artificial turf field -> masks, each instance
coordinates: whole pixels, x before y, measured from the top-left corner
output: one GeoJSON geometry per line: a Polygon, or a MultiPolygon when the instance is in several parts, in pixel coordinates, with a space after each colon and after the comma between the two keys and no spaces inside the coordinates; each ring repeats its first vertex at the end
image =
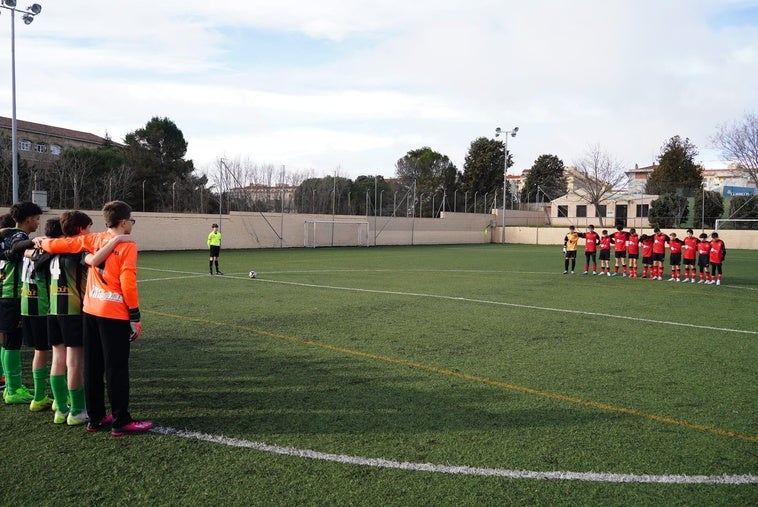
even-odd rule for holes
{"type": "MultiPolygon", "coordinates": [[[[207,252],[141,252],[138,264],[144,332],[132,349],[132,415],[156,422],[154,433],[118,438],[52,424],[52,413],[30,413],[25,406],[0,406],[0,505],[754,505],[758,504],[758,345],[758,251],[730,250],[724,265],[724,286],[715,286],[564,274],[561,247],[513,245],[448,246],[221,251],[222,276],[207,276],[207,252]],[[247,279],[250,269],[258,271],[258,279],[247,279]]],[[[24,352],[25,384],[31,385],[30,352],[24,352]]]]}

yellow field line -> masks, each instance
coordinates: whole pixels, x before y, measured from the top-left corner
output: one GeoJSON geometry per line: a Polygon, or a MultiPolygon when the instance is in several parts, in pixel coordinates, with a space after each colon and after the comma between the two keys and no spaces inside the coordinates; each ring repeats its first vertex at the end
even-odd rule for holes
{"type": "Polygon", "coordinates": [[[143,312],[159,316],[185,320],[217,326],[231,328],[279,339],[295,343],[309,345],[342,353],[410,367],[435,373],[508,389],[534,395],[568,402],[607,411],[640,417],[655,421],[753,442],[758,442],[758,436],[749,435],[700,424],[631,409],[541,390],[445,369],[405,360],[353,350],[338,346],[271,332],[247,326],[228,323],[149,310],[143,310],[143,312]]]}

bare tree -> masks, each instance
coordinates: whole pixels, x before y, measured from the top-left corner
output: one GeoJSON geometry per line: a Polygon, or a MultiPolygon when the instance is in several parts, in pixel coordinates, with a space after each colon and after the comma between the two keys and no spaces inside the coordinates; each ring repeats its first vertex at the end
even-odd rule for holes
{"type": "Polygon", "coordinates": [[[724,158],[737,164],[738,170],[745,173],[758,187],[758,113],[746,113],[741,122],[720,125],[716,134],[711,140],[715,146],[721,150],[724,158]]]}
{"type": "Polygon", "coordinates": [[[594,206],[596,214],[602,227],[603,219],[599,212],[600,205],[605,201],[613,197],[616,188],[626,177],[623,169],[623,165],[609,154],[602,151],[598,144],[591,148],[579,159],[574,163],[577,173],[574,183],[574,192],[584,201],[594,206]]]}

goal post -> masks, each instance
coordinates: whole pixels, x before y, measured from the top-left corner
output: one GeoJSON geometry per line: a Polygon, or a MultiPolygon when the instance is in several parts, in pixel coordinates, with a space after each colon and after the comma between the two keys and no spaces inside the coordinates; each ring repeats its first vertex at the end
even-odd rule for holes
{"type": "Polygon", "coordinates": [[[322,247],[369,246],[369,222],[365,221],[322,221],[315,220],[304,222],[304,246],[311,248],[322,247]]]}
{"type": "Polygon", "coordinates": [[[717,219],[715,222],[715,231],[726,229],[751,230],[758,230],[758,219],[717,219]]]}

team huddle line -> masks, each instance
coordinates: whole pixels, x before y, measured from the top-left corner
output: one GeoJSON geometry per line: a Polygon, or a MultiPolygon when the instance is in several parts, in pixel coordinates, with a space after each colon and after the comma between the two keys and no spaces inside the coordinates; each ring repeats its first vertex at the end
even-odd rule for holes
{"type": "Polygon", "coordinates": [[[564,238],[564,274],[574,274],[580,237],[584,239],[585,255],[584,275],[588,275],[592,266],[592,275],[598,275],[597,262],[598,256],[600,261],[600,274],[616,278],[621,270],[621,277],[638,278],[638,259],[642,253],[642,278],[649,278],[653,280],[663,280],[665,259],[668,244],[670,272],[669,281],[717,285],[721,285],[722,277],[722,266],[727,253],[725,243],[719,237],[717,232],[712,232],[710,241],[707,234],[703,233],[696,238],[692,229],[687,229],[687,236],[682,240],[674,233],[667,235],[656,227],[653,235],[638,235],[635,228],[625,231],[622,225],[617,226],[616,231],[611,235],[604,229],[600,235],[595,230],[594,225],[589,225],[584,233],[577,232],[573,224],[564,238]],[[615,262],[612,271],[610,263],[612,245],[614,250],[615,262]],[[682,263],[684,267],[684,280],[681,271],[682,263]]]}

